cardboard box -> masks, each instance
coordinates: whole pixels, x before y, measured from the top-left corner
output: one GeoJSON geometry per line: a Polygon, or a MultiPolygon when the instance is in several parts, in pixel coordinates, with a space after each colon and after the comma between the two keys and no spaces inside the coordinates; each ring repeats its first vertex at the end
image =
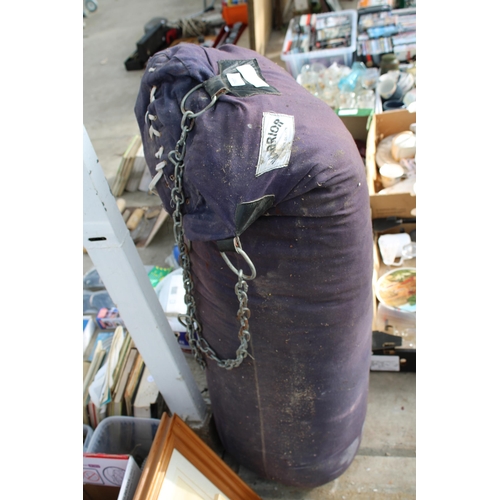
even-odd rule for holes
{"type": "Polygon", "coordinates": [[[343,110],[336,110],[337,114],[353,137],[356,140],[362,141],[366,143],[369,129],[372,119],[374,115],[371,113],[365,113],[364,110],[354,110],[356,111],[360,111],[360,113],[343,113],[343,110]]]}
{"type": "MultiPolygon", "coordinates": [[[[383,262],[378,245],[378,237],[383,234],[393,234],[398,233],[402,230],[407,233],[416,230],[416,224],[403,224],[381,232],[374,232],[374,241],[373,246],[374,258],[373,281],[373,302],[374,310],[372,326],[373,333],[372,346],[372,358],[371,371],[397,371],[416,372],[416,344],[393,333],[391,329],[384,330],[377,321],[377,312],[379,303],[375,293],[375,287],[379,278],[391,269],[399,269],[395,267],[386,266],[383,262]]],[[[416,258],[405,260],[402,267],[416,267],[416,258]]]]}
{"type": "Polygon", "coordinates": [[[132,456],[126,455],[88,454],[84,452],[83,459],[83,500],[132,500],[134,496],[141,474],[141,471],[132,456]]]}
{"type": "Polygon", "coordinates": [[[410,125],[416,122],[416,114],[403,109],[404,110],[387,111],[373,116],[367,138],[366,155],[366,169],[368,186],[370,197],[370,203],[372,214],[372,218],[382,218],[394,216],[399,217],[414,217],[416,214],[416,197],[408,193],[387,194],[381,195],[377,194],[382,188],[376,162],[376,151],[378,143],[384,138],[390,135],[409,130],[410,125]]]}

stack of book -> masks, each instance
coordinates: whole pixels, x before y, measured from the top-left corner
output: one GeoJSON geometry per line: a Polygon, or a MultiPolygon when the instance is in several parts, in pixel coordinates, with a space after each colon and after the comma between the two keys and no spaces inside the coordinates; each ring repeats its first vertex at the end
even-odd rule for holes
{"type": "Polygon", "coordinates": [[[91,353],[84,361],[83,406],[83,423],[89,425],[95,429],[102,419],[109,416],[129,416],[151,418],[160,418],[162,413],[169,410],[129,332],[119,325],[114,333],[106,332],[98,332],[91,353]],[[92,384],[98,385],[98,392],[101,396],[100,402],[92,397],[92,384]]]}
{"type": "Polygon", "coordinates": [[[136,191],[144,173],[146,164],[144,160],[144,153],[136,160],[138,152],[142,146],[142,142],[140,136],[137,135],[132,139],[123,155],[115,178],[111,189],[112,193],[115,197],[122,195],[127,187],[131,191],[136,191]]]}

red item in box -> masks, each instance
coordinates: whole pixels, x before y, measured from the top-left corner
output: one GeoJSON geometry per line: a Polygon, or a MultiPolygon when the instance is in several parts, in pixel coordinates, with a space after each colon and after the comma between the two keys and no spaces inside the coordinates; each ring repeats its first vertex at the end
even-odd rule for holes
{"type": "Polygon", "coordinates": [[[222,4],[222,16],[228,26],[231,26],[239,22],[244,24],[248,24],[248,14],[247,3],[243,3],[241,4],[228,6],[224,1],[222,4]]]}

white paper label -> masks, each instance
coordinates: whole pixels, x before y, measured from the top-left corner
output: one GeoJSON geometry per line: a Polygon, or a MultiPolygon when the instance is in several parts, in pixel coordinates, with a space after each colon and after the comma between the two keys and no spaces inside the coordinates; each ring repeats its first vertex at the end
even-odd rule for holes
{"type": "Polygon", "coordinates": [[[371,355],[371,365],[370,369],[373,371],[400,371],[400,360],[399,356],[379,355],[371,355]]]}
{"type": "Polygon", "coordinates": [[[227,73],[227,75],[226,75],[231,86],[243,86],[246,84],[245,82],[239,73],[227,73]]]}
{"type": "Polygon", "coordinates": [[[256,87],[268,87],[269,85],[263,80],[259,77],[256,71],[253,66],[249,64],[245,64],[236,68],[241,74],[245,79],[249,83],[256,87]]]}
{"type": "Polygon", "coordinates": [[[258,163],[256,167],[256,176],[275,169],[286,167],[289,163],[294,136],[294,116],[274,113],[270,112],[263,112],[261,139],[258,163]]]}
{"type": "Polygon", "coordinates": [[[300,11],[307,10],[310,8],[307,0],[294,0],[294,4],[295,10],[300,11]]]}
{"type": "Polygon", "coordinates": [[[344,108],[338,110],[338,114],[339,116],[350,115],[357,115],[358,113],[358,109],[356,108],[344,108]]]}

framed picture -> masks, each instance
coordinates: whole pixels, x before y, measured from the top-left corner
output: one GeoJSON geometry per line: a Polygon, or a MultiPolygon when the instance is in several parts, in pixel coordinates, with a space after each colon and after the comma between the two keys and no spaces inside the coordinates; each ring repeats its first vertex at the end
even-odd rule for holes
{"type": "Polygon", "coordinates": [[[196,434],[176,413],[171,418],[164,412],[162,417],[135,493],[134,500],[260,500],[259,496],[200,438],[196,434]]]}

